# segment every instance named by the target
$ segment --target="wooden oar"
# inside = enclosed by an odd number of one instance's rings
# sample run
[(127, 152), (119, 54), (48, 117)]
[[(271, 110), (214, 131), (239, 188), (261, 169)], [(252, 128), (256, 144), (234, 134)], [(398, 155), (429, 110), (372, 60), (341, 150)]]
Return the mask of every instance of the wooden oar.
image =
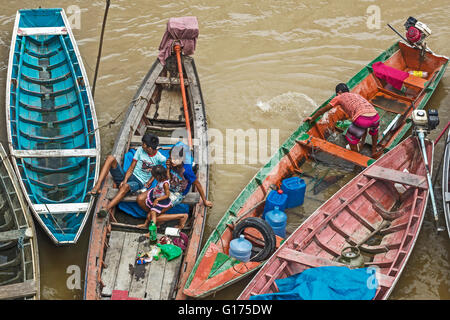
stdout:
[(187, 102), (184, 83), (183, 71), (181, 61), (181, 48), (179, 44), (174, 45), (174, 50), (176, 54), (177, 61), (179, 74), (181, 91), (182, 95), (183, 106), (185, 119), (187, 132), (188, 134), (188, 141), (191, 152), (193, 148), (192, 138), (191, 133), (189, 116)]

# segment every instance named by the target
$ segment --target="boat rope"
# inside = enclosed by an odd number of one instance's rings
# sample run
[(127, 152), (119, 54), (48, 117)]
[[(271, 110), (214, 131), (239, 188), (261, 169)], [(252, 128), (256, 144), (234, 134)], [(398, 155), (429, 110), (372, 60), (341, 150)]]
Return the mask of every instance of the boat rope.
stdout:
[[(91, 135), (95, 133), (96, 131), (106, 127), (111, 128), (112, 125), (116, 124), (116, 121), (125, 113), (126, 109), (125, 109), (121, 111), (116, 117), (105, 124), (94, 129), (90, 131), (89, 131), (87, 135)], [(146, 97), (140, 96), (140, 97), (135, 99), (130, 102), (130, 104), (134, 104), (138, 103), (142, 100), (144, 100), (148, 103), (150, 103), (150, 102)]]
[(24, 234), (23, 234), (19, 236), (17, 243), (17, 247), (20, 251), (23, 248)]

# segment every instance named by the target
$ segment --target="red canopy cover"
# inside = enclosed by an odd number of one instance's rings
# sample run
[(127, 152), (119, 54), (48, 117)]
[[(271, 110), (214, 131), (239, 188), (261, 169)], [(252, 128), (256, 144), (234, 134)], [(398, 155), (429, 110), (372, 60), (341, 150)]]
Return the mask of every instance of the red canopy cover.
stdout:
[(189, 17), (170, 18), (167, 24), (167, 28), (165, 33), (161, 41), (159, 48), (160, 52), (158, 56), (160, 63), (164, 65), (167, 58), (171, 55), (172, 47), (175, 41), (180, 43), (182, 50), (181, 52), (185, 55), (190, 55), (194, 53), (199, 32), (197, 17), (193, 16), (187, 16)]

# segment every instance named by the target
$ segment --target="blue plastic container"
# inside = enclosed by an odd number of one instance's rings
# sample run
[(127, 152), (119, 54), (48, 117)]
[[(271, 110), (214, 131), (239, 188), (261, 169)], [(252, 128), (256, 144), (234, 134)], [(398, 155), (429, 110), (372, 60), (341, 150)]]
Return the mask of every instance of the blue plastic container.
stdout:
[(272, 210), (277, 206), (278, 206), (280, 210), (284, 211), (286, 208), (288, 197), (281, 189), (277, 191), (276, 190), (272, 190), (269, 194), (266, 200), (262, 217), (264, 219), (267, 212)]
[(305, 181), (299, 177), (293, 177), (282, 180), (281, 188), (288, 197), (286, 208), (291, 208), (299, 206), (303, 204), (305, 195), (306, 185)]
[(230, 246), (229, 255), (234, 258), (240, 261), (245, 262), (249, 261), (251, 255), (252, 243), (245, 239), (244, 235), (240, 235), (240, 237), (232, 240), (230, 243)]
[(275, 234), (285, 239), (286, 233), (287, 215), (276, 206), (273, 210), (267, 212), (266, 215), (265, 219), (272, 228)]

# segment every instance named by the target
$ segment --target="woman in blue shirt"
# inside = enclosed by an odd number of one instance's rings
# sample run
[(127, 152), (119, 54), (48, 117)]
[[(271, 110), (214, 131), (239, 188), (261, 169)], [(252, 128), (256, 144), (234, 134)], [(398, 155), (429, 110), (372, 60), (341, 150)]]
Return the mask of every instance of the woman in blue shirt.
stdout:
[[(182, 229), (188, 218), (188, 213), (165, 213), (170, 209), (181, 203), (186, 194), (188, 193), (192, 185), (196, 187), (205, 206), (210, 208), (214, 205), (211, 201), (207, 200), (202, 186), (192, 169), (191, 161), (186, 161), (187, 153), (186, 149), (183, 144), (177, 144), (171, 149), (169, 158), (166, 162), (167, 169), (170, 174), (170, 198), (172, 202), (172, 206), (161, 212), (157, 219), (158, 223), (174, 220), (179, 220), (178, 228)], [(142, 209), (147, 212), (150, 210), (145, 203), (148, 191), (138, 195), (137, 202)]]

